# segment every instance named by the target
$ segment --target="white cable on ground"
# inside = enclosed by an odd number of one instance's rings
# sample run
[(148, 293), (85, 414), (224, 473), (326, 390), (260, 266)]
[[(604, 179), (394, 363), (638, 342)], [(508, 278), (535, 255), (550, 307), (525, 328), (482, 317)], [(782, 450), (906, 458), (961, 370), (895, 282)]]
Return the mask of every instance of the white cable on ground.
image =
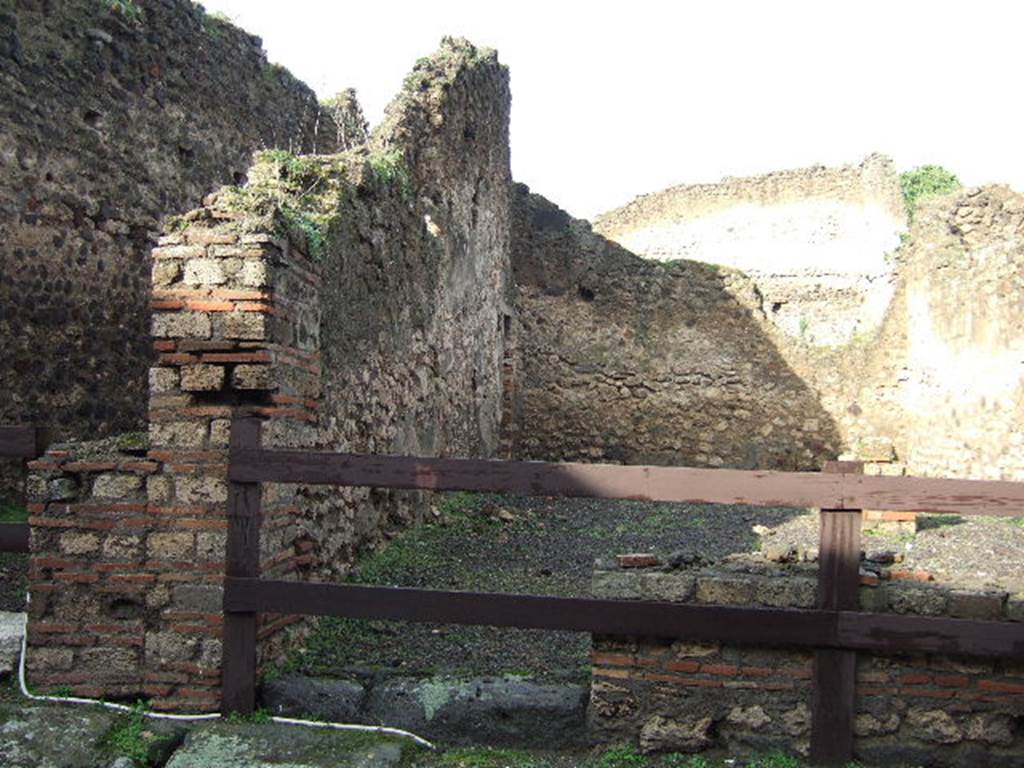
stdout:
[[(33, 701), (100, 706), (113, 710), (130, 713), (139, 712), (136, 708), (131, 706), (87, 698), (43, 695), (36, 695), (29, 692), (26, 680), (26, 663), (28, 615), (26, 611), (24, 623), (18, 674), (20, 690), (25, 697)], [(370, 732), (407, 738), (428, 749), (435, 749), (433, 744), (420, 736), (401, 729), (384, 726), (374, 726), (314, 721), (275, 716), (271, 716), (270, 721), (280, 724), (345, 731)], [(222, 715), (218, 713), (190, 714), (178, 714), (151, 712), (141, 712), (147, 718), (180, 721), (207, 721), (221, 719)], [(26, 596), (26, 603), (30, 600), (30, 596)]]

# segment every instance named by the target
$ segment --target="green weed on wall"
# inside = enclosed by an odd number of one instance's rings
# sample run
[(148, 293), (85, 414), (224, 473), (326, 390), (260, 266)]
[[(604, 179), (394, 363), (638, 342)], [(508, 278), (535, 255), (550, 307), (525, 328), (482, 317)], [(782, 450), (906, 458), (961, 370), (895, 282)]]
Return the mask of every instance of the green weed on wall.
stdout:
[(900, 177), (900, 185), (909, 215), (912, 218), (920, 201), (927, 198), (952, 192), (960, 188), (961, 184), (956, 175), (942, 167), (937, 165), (924, 165), (904, 173)]

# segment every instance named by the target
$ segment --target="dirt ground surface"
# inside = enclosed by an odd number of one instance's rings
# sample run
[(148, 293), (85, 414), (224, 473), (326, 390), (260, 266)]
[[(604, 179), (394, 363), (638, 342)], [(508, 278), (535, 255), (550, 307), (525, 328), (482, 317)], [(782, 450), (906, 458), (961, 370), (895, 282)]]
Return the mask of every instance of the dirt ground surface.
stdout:
[[(699, 557), (709, 563), (730, 554), (755, 550), (759, 543), (753, 525), (777, 526), (801, 513), (796, 510), (731, 506), (625, 502), (583, 499), (506, 498), (452, 493), (438, 503), (441, 520), (404, 533), (380, 552), (361, 561), (352, 576), (352, 582), (446, 589), (567, 596), (589, 596), (594, 560), (631, 552), (655, 552), (668, 560), (674, 557)], [(408, 674), (454, 674), (467, 676), (521, 674), (536, 678), (586, 677), (589, 673), (589, 635), (578, 633), (336, 619), (325, 619), (311, 637), (304, 652), (293, 655), (288, 669), (323, 676), (346, 674), (369, 667)]]
[[(894, 554), (901, 569), (928, 573), (934, 582), (967, 589), (1000, 590), (1013, 594), (1024, 592), (1024, 518), (938, 515), (918, 515), (916, 534), (890, 533), (867, 529), (862, 534), (862, 548), (870, 561), (876, 553), (887, 552)], [(788, 553), (794, 556), (817, 549), (819, 533), (817, 515), (802, 514), (770, 529), (762, 541), (765, 552)]]

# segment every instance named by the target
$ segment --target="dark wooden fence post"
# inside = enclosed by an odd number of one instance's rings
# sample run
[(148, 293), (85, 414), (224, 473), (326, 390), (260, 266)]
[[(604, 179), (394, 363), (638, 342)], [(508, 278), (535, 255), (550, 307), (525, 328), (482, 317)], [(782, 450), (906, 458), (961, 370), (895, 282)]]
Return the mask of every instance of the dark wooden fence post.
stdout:
[[(223, 644), (222, 687), (222, 711), (250, 714), (255, 710), (257, 613), (253, 611), (225, 611)], [(261, 485), (257, 482), (242, 482), (230, 481), (228, 492), (228, 525), (225, 572), (227, 577), (259, 577), (260, 549)], [(231, 428), (229, 462), (233, 461), (231, 454), (240, 449), (258, 449), (260, 445), (261, 426), (257, 418), (235, 419)], [(225, 584), (225, 597), (230, 586)]]
[(49, 431), (45, 428), (26, 426), (0, 426), (0, 456), (27, 459), (33, 459), (44, 454), (49, 443)]
[[(852, 761), (855, 708), (856, 652), (829, 648), (815, 651), (812, 700), (812, 728), (810, 754), (812, 765), (839, 766)], [(858, 510), (840, 510), (822, 509), (820, 515), (820, 533), (818, 563), (818, 609), (834, 611), (856, 611), (859, 606), (858, 594), (860, 564), (862, 511)], [(863, 474), (863, 462), (826, 462), (823, 473)]]

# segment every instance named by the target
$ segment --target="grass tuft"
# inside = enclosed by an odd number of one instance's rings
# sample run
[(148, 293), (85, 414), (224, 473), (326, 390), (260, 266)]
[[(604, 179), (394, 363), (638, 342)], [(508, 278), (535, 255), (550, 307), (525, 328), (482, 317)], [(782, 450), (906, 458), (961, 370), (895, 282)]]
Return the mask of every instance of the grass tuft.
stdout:
[(900, 186), (910, 218), (912, 219), (921, 201), (928, 198), (952, 192), (960, 188), (961, 184), (956, 175), (938, 165), (924, 165), (904, 173), (900, 177)]

